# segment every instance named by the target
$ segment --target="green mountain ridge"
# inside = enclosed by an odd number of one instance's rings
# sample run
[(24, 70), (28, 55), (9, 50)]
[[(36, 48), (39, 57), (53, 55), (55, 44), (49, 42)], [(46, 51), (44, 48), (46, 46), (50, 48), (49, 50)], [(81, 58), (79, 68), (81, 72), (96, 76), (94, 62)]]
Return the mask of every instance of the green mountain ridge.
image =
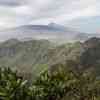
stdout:
[[(19, 73), (26, 73), (24, 74), (29, 73), (27, 74), (33, 73), (33, 70), (36, 70), (35, 66), (39, 67), (37, 66), (39, 65), (44, 65), (47, 61), (47, 57), (44, 55), (46, 55), (49, 48), (51, 48), (51, 45), (49, 41), (45, 40), (40, 40), (36, 41), (38, 40), (25, 41), (21, 42), (23, 41), (19, 41), (13, 42), (16, 40), (9, 40), (5, 42), (0, 44), (0, 66), (3, 67), (10, 67), (15, 70), (18, 70)], [(39, 68), (38, 69), (39, 71)]]
[(43, 71), (48, 68), (49, 65), (51, 67), (48, 69), (54, 69), (56, 68), (52, 67), (53, 65), (58, 64), (66, 64), (67, 66), (76, 70), (84, 70), (91, 69), (91, 68), (95, 69), (98, 75), (100, 75), (100, 66), (99, 68), (100, 62), (100, 39), (98, 38), (91, 38), (83, 43), (79, 42), (71, 43), (67, 43), (60, 45), (56, 45), (52, 43), (47, 40), (37, 40), (23, 41), (19, 41), (15, 39), (13, 39), (6, 41), (2, 43), (0, 43), (0, 66), (3, 67), (10, 67), (15, 70), (19, 70), (18, 71), (20, 74), (31, 75), (31, 74), (35, 76), (39, 74), (42, 70)]

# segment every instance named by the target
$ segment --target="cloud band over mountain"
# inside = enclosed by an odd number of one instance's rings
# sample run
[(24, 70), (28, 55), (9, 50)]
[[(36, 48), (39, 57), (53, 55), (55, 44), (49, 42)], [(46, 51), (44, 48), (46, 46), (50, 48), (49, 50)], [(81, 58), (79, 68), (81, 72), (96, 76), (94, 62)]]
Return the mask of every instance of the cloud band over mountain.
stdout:
[(75, 22), (75, 20), (80, 19), (93, 17), (98, 16), (100, 15), (99, 11), (100, 9), (99, 4), (100, 6), (100, 1), (98, 0), (1, 0), (0, 3), (0, 29), (22, 25), (29, 24), (48, 24), (50, 22), (54, 22), (59, 24), (70, 25), (71, 27), (72, 22)]

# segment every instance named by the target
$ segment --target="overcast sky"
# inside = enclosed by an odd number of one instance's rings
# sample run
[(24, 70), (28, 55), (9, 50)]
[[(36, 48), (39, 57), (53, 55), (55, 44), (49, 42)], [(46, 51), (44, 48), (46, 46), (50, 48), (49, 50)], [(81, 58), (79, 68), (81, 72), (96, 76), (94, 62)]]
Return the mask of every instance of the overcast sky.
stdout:
[(0, 0), (0, 29), (4, 29), (9, 27), (13, 27), (22, 25), (33, 24), (47, 24), (51, 22), (53, 22), (64, 25), (68, 27), (72, 27), (75, 28), (80, 31), (92, 32), (96, 32), (96, 31), (100, 30), (100, 0)]

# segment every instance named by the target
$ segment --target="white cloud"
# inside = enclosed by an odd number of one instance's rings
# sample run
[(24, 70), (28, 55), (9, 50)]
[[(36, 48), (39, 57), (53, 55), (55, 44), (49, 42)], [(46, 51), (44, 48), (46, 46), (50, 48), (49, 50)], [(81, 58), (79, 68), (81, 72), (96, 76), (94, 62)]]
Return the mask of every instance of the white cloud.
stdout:
[[(99, 11), (100, 9), (99, 4), (100, 6), (100, 1), (98, 0), (14, 0), (14, 3), (19, 4), (18, 6), (10, 6), (10, 0), (4, 0), (6, 2), (0, 2), (1, 3), (0, 10), (0, 26), (3, 27), (9, 27), (21, 25), (26, 24), (47, 24), (52, 21), (56, 22), (57, 23), (65, 24), (68, 23), (73, 20), (79, 18), (85, 17), (100, 16), (100, 12)], [(4, 6), (5, 3), (5, 5), (9, 4), (9, 6), (7, 7)]]
[(8, 8), (1, 6), (0, 7), (0, 29), (5, 28), (10, 26), (11, 27), (15, 26), (16, 22), (15, 24), (16, 18), (16, 13), (11, 9), (13, 8)]
[(36, 22), (40, 24), (44, 21), (45, 23), (48, 22), (53, 21), (55, 22), (64, 24), (73, 19), (81, 17), (95, 16), (99, 15), (97, 11), (97, 3), (99, 3), (95, 1), (97, 0), (69, 0), (71, 1), (67, 0), (33, 0), (35, 1), (30, 0), (30, 2), (28, 2), (28, 6), (32, 9), (30, 11), (32, 12), (31, 17), (33, 18), (31, 23), (35, 24)]

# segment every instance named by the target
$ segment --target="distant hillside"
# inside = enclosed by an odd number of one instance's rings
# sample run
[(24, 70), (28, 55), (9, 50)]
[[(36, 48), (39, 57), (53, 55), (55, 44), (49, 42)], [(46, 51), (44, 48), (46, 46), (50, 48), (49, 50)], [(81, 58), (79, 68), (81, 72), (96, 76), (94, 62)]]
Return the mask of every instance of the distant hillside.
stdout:
[(15, 70), (16, 69), (17, 69), (19, 73), (26, 74), (38, 75), (41, 71), (43, 71), (48, 68), (48, 65), (51, 66), (50, 69), (54, 69), (56, 68), (52, 67), (53, 65), (58, 64), (67, 64), (65, 65), (75, 70), (79, 70), (83, 71), (91, 68), (96, 70), (97, 74), (99, 74), (100, 75), (100, 39), (98, 38), (91, 38), (83, 43), (79, 42), (70, 43), (66, 43), (61, 45), (56, 45), (52, 43), (47, 40), (36, 40), (24, 41), (20, 41), (15, 39), (11, 39), (6, 41), (2, 43), (0, 43), (0, 66), (3, 67), (10, 67)]
[(25, 25), (18, 27), (13, 28), (2, 31), (0, 31), (0, 40), (2, 41), (7, 40), (12, 38), (16, 38), (21, 40), (24, 39), (24, 40), (26, 39), (30, 40), (28, 39), (38, 39), (36, 40), (43, 39), (47, 39), (52, 41), (55, 42), (55, 41), (60, 42), (76, 41), (80, 40), (82, 41), (86, 40), (91, 37), (98, 36), (100, 37), (100, 35), (98, 34), (91, 34), (79, 32), (69, 27), (65, 27), (65, 26), (54, 23), (51, 23), (47, 25)]
[[(48, 68), (47, 65), (51, 66), (58, 63), (66, 63), (64, 62), (68, 59), (71, 59), (70, 55), (71, 57), (74, 49), (75, 51), (76, 49), (80, 50), (79, 47), (80, 49), (80, 45), (79, 41), (78, 43), (68, 43), (61, 45), (56, 45), (52, 43), (47, 40), (34, 40), (24, 41), (20, 41), (16, 39), (11, 39), (9, 40), (8, 40), (2, 43), (0, 43), (0, 66), (3, 67), (10, 67), (15, 70), (17, 69), (19, 73), (31, 74), (29, 73), (31, 73), (35, 75), (40, 73), (42, 71)], [(74, 60), (74, 57), (73, 58)]]
[[(8, 40), (0, 44), (0, 66), (3, 67), (11, 67), (15, 70), (16, 68), (19, 72), (20, 73), (25, 73), (29, 74), (32, 73), (34, 74), (40, 72), (40, 71), (45, 68), (43, 68), (47, 63), (48, 62), (48, 58), (44, 55), (47, 55), (48, 51), (48, 49), (50, 49), (52, 47), (50, 42), (47, 40), (39, 40), (23, 41), (24, 42), (14, 39), (10, 39), (12, 40)], [(41, 67), (37, 67), (39, 66), (41, 65), (41, 66)], [(42, 65), (45, 65), (43, 66), (42, 68)]]
[(81, 66), (82, 64), (85, 68), (90, 67), (91, 67), (96, 70), (97, 74), (99, 74), (100, 76), (100, 38), (92, 38), (88, 40), (83, 43), (84, 51), (81, 56), (80, 59)]
[[(100, 75), (100, 38), (90, 38), (90, 39), (82, 43), (81, 42), (69, 43), (59, 46), (49, 51), (49, 57), (51, 57), (51, 63), (52, 65), (50, 66), (57, 64), (67, 64), (65, 65), (73, 69), (79, 71), (77, 70), (82, 71), (91, 70), (91, 69), (96, 71), (96, 74), (99, 75)], [(51, 69), (56, 69), (53, 67), (51, 67)]]

